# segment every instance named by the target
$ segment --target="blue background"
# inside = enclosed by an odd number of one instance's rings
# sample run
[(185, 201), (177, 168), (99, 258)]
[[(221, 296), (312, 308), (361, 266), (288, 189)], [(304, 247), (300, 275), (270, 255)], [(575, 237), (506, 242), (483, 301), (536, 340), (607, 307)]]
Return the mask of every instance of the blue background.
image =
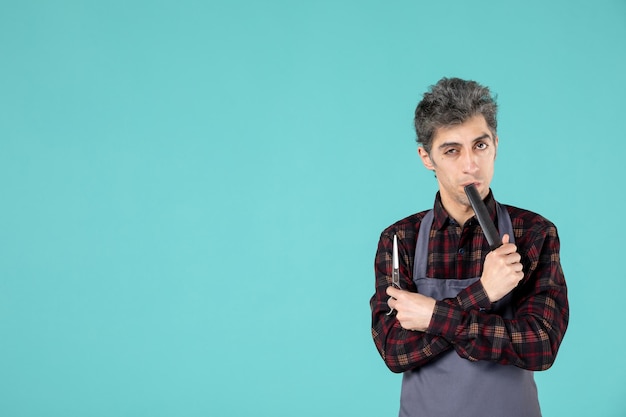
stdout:
[(622, 330), (626, 282), (623, 264), (624, 124), (626, 88), (626, 4), (623, 0), (502, 2), (496, 1), (313, 1), (1, 1), (0, 14), (0, 411), (3, 416), (345, 416), (391, 416), (397, 412), (401, 376), (388, 372), (370, 340), (369, 298), (373, 291), (373, 259), (380, 230), (396, 220), (432, 205), (437, 183), (417, 158), (411, 115), (424, 90), (444, 75), (476, 79), (498, 93), (500, 147), (492, 189), (499, 201), (539, 212), (557, 224), (562, 242), (562, 261), (570, 289), (571, 322), (556, 363), (549, 371), (536, 374), (544, 416), (626, 416), (626, 333)]

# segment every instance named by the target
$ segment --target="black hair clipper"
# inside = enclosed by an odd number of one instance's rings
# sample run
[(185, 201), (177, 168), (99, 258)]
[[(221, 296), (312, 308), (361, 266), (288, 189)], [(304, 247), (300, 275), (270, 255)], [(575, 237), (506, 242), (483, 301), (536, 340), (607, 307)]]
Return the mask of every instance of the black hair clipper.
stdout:
[(467, 196), (474, 211), (478, 221), (484, 233), (491, 250), (494, 250), (502, 245), (502, 241), (494, 224), (489, 215), (488, 211), (477, 190), (474, 184), (470, 184), (464, 187)]

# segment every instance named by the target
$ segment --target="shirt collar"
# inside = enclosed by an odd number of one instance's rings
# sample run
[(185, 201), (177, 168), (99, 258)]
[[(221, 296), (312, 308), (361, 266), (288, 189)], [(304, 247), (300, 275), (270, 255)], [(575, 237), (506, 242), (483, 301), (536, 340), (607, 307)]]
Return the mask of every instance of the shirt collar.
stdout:
[[(457, 223), (448, 214), (441, 202), (440, 192), (437, 192), (433, 209), (434, 213), (433, 226), (438, 230), (440, 230), (447, 226), (452, 222)], [(487, 208), (490, 217), (496, 224), (496, 203), (492, 193), (491, 189), (490, 189), (487, 197), (483, 200)], [(473, 216), (470, 220), (474, 222), (476, 221), (475, 216)]]

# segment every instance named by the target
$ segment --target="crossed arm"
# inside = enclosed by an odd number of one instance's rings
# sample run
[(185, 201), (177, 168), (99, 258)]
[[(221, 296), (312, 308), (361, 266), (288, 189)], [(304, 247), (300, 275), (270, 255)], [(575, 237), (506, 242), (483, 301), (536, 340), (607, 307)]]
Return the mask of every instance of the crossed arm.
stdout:
[[(438, 301), (417, 293), (412, 281), (406, 253), (401, 257), (401, 272), (404, 290), (391, 289), (391, 236), (382, 233), (375, 262), (376, 292), (371, 300), (372, 316), (372, 334), (377, 348), (389, 368), (395, 372), (402, 372), (422, 366), (453, 348), (459, 356), (472, 361), (483, 360), (534, 370), (548, 369), (554, 361), (568, 322), (567, 292), (559, 258), (559, 242), (555, 227), (551, 226), (535, 236), (528, 244), (523, 258), (518, 254), (514, 245), (506, 244), (486, 257), (481, 279), (460, 292), (457, 297)], [(492, 303), (508, 293), (513, 288), (514, 318), (508, 319), (490, 311)], [(397, 314), (386, 316), (390, 306), (397, 310)]]

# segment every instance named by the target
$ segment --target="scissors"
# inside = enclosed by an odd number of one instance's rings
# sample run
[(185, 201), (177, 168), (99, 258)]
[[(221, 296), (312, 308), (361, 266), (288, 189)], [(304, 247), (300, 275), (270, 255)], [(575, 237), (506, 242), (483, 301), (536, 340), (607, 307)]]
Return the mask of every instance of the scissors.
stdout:
[[(400, 285), (399, 270), (399, 263), (397, 243), (397, 235), (394, 234), (393, 244), (392, 259), (393, 268), (392, 273), (392, 285), (397, 288), (401, 289)], [(395, 309), (391, 308), (387, 315), (391, 315)]]

